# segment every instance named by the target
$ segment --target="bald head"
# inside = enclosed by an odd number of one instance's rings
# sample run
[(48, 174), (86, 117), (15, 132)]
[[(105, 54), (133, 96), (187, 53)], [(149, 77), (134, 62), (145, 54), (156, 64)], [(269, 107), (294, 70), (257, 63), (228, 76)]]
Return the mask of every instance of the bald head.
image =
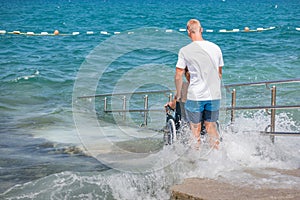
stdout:
[(191, 33), (195, 33), (193, 34), (201, 32), (201, 28), (202, 30), (201, 26), (200, 21), (196, 19), (192, 19), (188, 21), (187, 26), (187, 30)]

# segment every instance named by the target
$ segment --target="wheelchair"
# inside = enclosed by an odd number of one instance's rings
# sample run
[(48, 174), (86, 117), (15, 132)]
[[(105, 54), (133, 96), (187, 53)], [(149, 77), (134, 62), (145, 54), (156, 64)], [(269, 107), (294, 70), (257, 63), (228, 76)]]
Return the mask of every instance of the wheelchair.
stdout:
[[(189, 124), (187, 122), (185, 113), (184, 104), (183, 102), (176, 102), (176, 106), (174, 110), (169, 106), (166, 107), (166, 130), (164, 134), (164, 144), (167, 145), (171, 145), (175, 142), (178, 141), (182, 143), (187, 143), (187, 131), (190, 130)], [(207, 140), (207, 136), (208, 136), (204, 122), (202, 122), (201, 127), (200, 135), (201, 143), (208, 143)], [(220, 125), (218, 121), (216, 123), (218, 134), (219, 132), (219, 140), (221, 143), (222, 139)]]

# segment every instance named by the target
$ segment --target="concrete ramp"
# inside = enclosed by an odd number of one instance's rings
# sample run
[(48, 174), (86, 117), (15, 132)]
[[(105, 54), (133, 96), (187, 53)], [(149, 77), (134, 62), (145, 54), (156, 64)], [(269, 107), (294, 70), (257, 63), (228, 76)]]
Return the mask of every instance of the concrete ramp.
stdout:
[(289, 200), (300, 200), (300, 188), (270, 188), (250, 186), (238, 186), (223, 182), (215, 180), (198, 178), (189, 178), (184, 180), (182, 184), (175, 185), (171, 187), (171, 199), (174, 200), (227, 200), (231, 199), (236, 200)]

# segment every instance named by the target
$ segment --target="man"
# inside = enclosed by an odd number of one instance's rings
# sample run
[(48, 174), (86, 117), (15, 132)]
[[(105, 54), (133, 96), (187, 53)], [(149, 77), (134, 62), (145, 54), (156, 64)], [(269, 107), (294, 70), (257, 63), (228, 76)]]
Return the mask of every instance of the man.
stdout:
[(183, 78), (182, 77), (185, 72), (185, 68), (187, 67), (190, 75), (190, 82), (188, 88), (187, 100), (185, 104), (185, 107), (187, 118), (190, 124), (191, 130), (199, 145), (200, 143), (200, 139), (201, 121), (204, 121), (205, 126), (210, 137), (210, 145), (217, 149), (219, 142), (219, 137), (216, 126), (216, 122), (219, 116), (219, 112), (221, 95), (221, 89), (222, 67), (224, 64), (221, 49), (214, 43), (204, 40), (202, 36), (203, 29), (199, 21), (195, 19), (190, 19), (187, 24), (187, 29), (188, 35), (192, 41), (191, 43), (180, 49), (176, 66), (175, 82), (176, 88), (176, 94), (174, 98), (179, 101), (181, 97), (181, 90), (183, 82)]

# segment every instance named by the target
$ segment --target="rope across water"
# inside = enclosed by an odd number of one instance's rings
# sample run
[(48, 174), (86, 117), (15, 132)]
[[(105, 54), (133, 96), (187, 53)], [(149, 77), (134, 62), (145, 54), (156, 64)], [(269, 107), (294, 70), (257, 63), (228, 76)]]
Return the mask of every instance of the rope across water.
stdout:
[[(36, 36), (73, 36), (82, 34), (91, 35), (116, 35), (122, 33), (119, 31), (91, 31), (81, 32), (77, 31), (70, 33), (61, 33), (57, 30), (56, 30), (51, 33), (45, 31), (38, 33), (31, 31), (23, 32), (16, 30), (12, 31), (0, 30), (0, 34), (4, 35), (5, 34), (17, 35)], [(237, 29), (239, 28), (231, 29), (222, 29), (218, 30), (208, 29), (204, 30), (204, 32), (211, 33), (232, 33), (245, 32), (243, 33), (250, 32), (259, 32), (273, 30), (277, 28), (273, 25), (272, 27), (264, 28), (260, 27), (255, 29), (251, 29), (248, 27), (243, 28), (245, 29)], [(170, 33), (178, 31), (181, 32), (186, 32), (186, 29), (182, 28), (177, 29), (179, 30), (167, 29), (165, 31), (166, 33)], [(134, 34), (134, 32), (132, 31), (128, 31), (125, 33), (130, 34)], [(300, 27), (298, 28), (299, 27), (295, 28), (296, 31), (300, 31)]]

